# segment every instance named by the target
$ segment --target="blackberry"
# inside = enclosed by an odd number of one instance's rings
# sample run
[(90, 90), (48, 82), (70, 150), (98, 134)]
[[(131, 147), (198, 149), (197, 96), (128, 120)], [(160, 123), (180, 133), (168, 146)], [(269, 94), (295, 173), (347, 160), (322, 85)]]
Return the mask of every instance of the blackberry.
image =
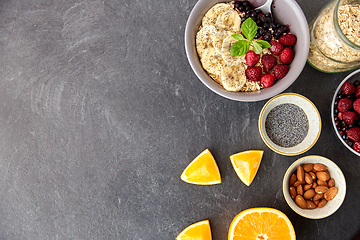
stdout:
[(354, 84), (355, 87), (360, 86), (360, 81), (359, 80), (355, 80), (353, 84)]
[(339, 120), (335, 120), (335, 125), (337, 128), (340, 127), (340, 121)]
[(244, 1), (242, 2), (243, 6), (250, 6), (250, 2), (248, 1)]
[(282, 25), (281, 27), (283, 31), (283, 33), (287, 33), (289, 30), (289, 29), (286, 25)]
[(276, 32), (273, 34), (275, 39), (277, 40), (281, 38), (280, 37), (283, 35), (278, 32)]
[(265, 17), (264, 20), (264, 22), (271, 23), (272, 21), (273, 20), (269, 17)]
[(242, 6), (242, 2), (241, 1), (237, 1), (234, 3), (234, 7), (239, 9), (240, 6)]
[(268, 35), (264, 35), (263, 38), (265, 41), (271, 41), (272, 37)]
[(266, 21), (263, 25), (263, 29), (267, 30), (268, 28), (269, 30), (270, 26)]
[(346, 95), (346, 98), (353, 100), (354, 100), (354, 95), (352, 94), (348, 94), (350, 95)]
[(352, 147), (353, 145), (353, 141), (349, 139), (345, 140), (345, 142), (348, 146)]

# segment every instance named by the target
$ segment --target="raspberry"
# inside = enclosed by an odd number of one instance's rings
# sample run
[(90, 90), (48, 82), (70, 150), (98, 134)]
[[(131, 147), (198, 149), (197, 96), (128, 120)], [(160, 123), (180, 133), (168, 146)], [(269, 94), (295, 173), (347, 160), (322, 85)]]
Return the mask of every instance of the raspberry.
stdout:
[(353, 86), (355, 85), (349, 82), (345, 82), (342, 86), (343, 87), (341, 87), (345, 95), (349, 95), (355, 92), (356, 90), (355, 86)]
[(265, 74), (261, 76), (261, 80), (260, 81), (262, 85), (266, 88), (271, 87), (274, 83), (276, 79), (275, 80), (275, 75), (272, 73), (268, 73), (270, 74)]
[(261, 77), (262, 70), (261, 67), (253, 67), (255, 68), (248, 67), (245, 71), (245, 73), (247, 77), (250, 81), (260, 81)]
[(360, 142), (356, 142), (353, 144), (353, 148), (355, 151), (360, 153)]
[(347, 112), (343, 112), (342, 115), (342, 119), (348, 124), (353, 124), (355, 120), (359, 119), (358, 118), (358, 117), (357, 113), (356, 113), (352, 111), (345, 111)]
[(273, 66), (275, 66), (277, 62), (277, 60), (274, 56), (267, 54), (263, 56), (262, 56), (261, 60), (262, 66), (263, 64), (264, 70), (265, 72), (269, 72)]
[(291, 48), (287, 47), (281, 52), (280, 57), (280, 59), (283, 64), (289, 64), (293, 61), (294, 57), (294, 52)]
[(245, 60), (246, 58), (246, 62), (249, 67), (251, 67), (255, 66), (255, 64), (259, 62), (260, 58), (260, 55), (259, 54), (255, 54), (255, 52), (251, 50), (250, 50), (246, 53)]
[(287, 65), (279, 64), (275, 66), (274, 65), (273, 71), (274, 69), (275, 78), (278, 79), (283, 79), (281, 78), (285, 77), (289, 70), (289, 67)]
[(339, 100), (337, 107), (340, 112), (344, 112), (348, 111), (352, 109), (352, 104), (353, 106), (352, 100), (347, 98), (343, 98)]
[[(356, 112), (360, 114), (360, 98), (359, 98), (355, 100), (353, 104), (353, 107)], [(339, 102), (340, 104), (340, 101)]]
[(279, 40), (279, 42), (285, 46), (294, 46), (296, 43), (297, 39), (295, 35), (291, 34), (288, 34), (281, 36)]
[(272, 40), (271, 42), (270, 40), (271, 47), (269, 49), (272, 54), (276, 55), (280, 55), (284, 48), (284, 46), (280, 43), (278, 41)]
[(360, 98), (360, 87), (358, 90), (358, 87), (355, 93), (355, 96), (356, 98)]
[(359, 142), (360, 140), (360, 128), (358, 127), (354, 127), (350, 129), (347, 132), (347, 134), (348, 138), (349, 138), (355, 142)]

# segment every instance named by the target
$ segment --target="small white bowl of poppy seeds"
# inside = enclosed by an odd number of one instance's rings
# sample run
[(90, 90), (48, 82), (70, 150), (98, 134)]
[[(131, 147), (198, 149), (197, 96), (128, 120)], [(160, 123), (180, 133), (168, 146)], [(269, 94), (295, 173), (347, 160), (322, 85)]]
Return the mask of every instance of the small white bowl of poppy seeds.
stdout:
[(290, 156), (302, 154), (311, 148), (319, 138), (321, 130), (321, 117), (315, 105), (307, 98), (301, 95), (293, 93), (285, 93), (276, 96), (269, 100), (264, 106), (259, 115), (259, 128), (260, 134), (265, 144), (274, 151), (280, 154)]

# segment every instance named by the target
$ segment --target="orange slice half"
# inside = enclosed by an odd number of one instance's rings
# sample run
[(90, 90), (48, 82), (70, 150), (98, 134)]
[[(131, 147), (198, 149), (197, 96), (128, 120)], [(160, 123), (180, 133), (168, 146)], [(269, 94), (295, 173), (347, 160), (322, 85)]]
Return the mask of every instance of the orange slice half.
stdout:
[(270, 208), (250, 208), (239, 213), (233, 220), (230, 226), (228, 237), (229, 240), (279, 240), (277, 239), (286, 240), (295, 240), (296, 238), (295, 232), (292, 224), (286, 215), (280, 211), (276, 209)]

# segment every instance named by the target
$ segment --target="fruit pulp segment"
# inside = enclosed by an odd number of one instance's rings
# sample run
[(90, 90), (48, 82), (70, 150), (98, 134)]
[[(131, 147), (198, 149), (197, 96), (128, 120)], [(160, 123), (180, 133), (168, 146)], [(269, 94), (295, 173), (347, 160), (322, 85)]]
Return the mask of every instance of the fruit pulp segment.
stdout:
[(234, 240), (247, 239), (252, 239), (256, 240), (265, 239), (269, 240), (282, 239), (282, 240), (291, 239), (289, 228), (285, 220), (281, 218), (276, 214), (267, 212), (261, 213), (255, 213), (249, 214), (243, 217), (238, 223), (234, 231)]
[(284, 219), (280, 218), (279, 218), (269, 231), (267, 235), (269, 238), (269, 240), (281, 239), (284, 240), (290, 240), (291, 238), (291, 237), (288, 225), (287, 224)]
[(251, 181), (251, 177), (253, 170), (252, 172), (248, 162), (245, 162), (241, 160), (237, 159), (236, 158), (234, 162), (237, 168), (239, 176), (242, 180), (246, 182), (250, 182)]
[(210, 229), (209, 229), (205, 226), (204, 226), (200, 229), (191, 229), (188, 231), (182, 236), (181, 235), (181, 240), (186, 240), (201, 239), (211, 239)]
[(200, 181), (203, 182), (211, 180), (214, 173), (215, 172), (213, 168), (209, 162), (197, 166), (196, 165), (190, 166), (192, 167), (188, 169), (190, 173), (187, 177), (190, 180), (198, 182)]
[(238, 172), (240, 178), (244, 178), (242, 179), (247, 182), (251, 182), (255, 176), (257, 172), (262, 156), (262, 152), (257, 152), (253, 151), (255, 152), (249, 152), (245, 154), (234, 156), (233, 160), (236, 168), (237, 168)]

